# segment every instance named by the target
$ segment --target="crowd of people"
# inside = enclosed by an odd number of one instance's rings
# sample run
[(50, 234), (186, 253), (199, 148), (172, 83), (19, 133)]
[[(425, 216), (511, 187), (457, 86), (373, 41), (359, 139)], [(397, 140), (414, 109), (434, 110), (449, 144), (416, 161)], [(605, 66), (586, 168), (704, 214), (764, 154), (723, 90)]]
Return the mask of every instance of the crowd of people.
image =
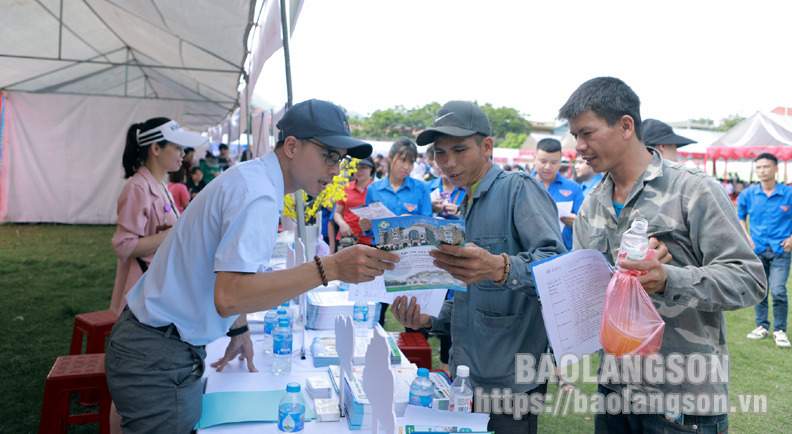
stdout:
[[(639, 98), (627, 84), (613, 77), (597, 77), (582, 84), (561, 107), (558, 118), (568, 120), (577, 149), (573, 180), (561, 174), (561, 143), (551, 138), (539, 142), (533, 170), (506, 170), (492, 161), (492, 128), (486, 115), (475, 103), (453, 100), (440, 107), (433, 124), (414, 139), (405, 136), (395, 140), (387, 156), (371, 157), (372, 146), (352, 137), (343, 110), (331, 103), (312, 99), (292, 106), (278, 123), (279, 133), (274, 151), (243, 164), (234, 164), (224, 148), (215, 162), (206, 157), (195, 167), (184, 167), (181, 156), (200, 138), (182, 131), (174, 121), (160, 117), (130, 127), (123, 162), (128, 181), (118, 201), (119, 218), (113, 243), (120, 260), (112, 307), (120, 316), (110, 338), (106, 361), (108, 385), (125, 432), (142, 432), (156, 427), (167, 432), (190, 432), (200, 414), (205, 345), (224, 335), (232, 336), (224, 357), (211, 365), (219, 370), (236, 357), (247, 361), (249, 371), (256, 371), (246, 314), (274, 307), (328, 281), (365, 282), (393, 268), (398, 256), (372, 247), (371, 220), (356, 217), (349, 209), (379, 201), (396, 215), (418, 215), (466, 221), (465, 244), (440, 246), (431, 252), (435, 265), (467, 284), (467, 291), (450, 292), (438, 317), (423, 314), (415, 299), (397, 298), (390, 309), (404, 327), (441, 336), (441, 360), (452, 374), (460, 364), (469, 366), (471, 385), (484, 391), (510, 389), (513, 394), (545, 394), (547, 383), (516, 381), (515, 354), (530, 354), (537, 360), (550, 349), (530, 265), (575, 249), (597, 249), (613, 264), (633, 271), (667, 325), (659, 354), (728, 354), (723, 312), (756, 305), (757, 328), (748, 338), (760, 339), (769, 335), (767, 285), (770, 276), (775, 321), (773, 331), (777, 345), (784, 346), (786, 309), (785, 283), (792, 249), (792, 192), (770, 183), (775, 161), (771, 158), (759, 191), (748, 188), (740, 198), (739, 216), (724, 188), (710, 176), (672, 161), (677, 147), (689, 144), (661, 121), (641, 119)], [(315, 197), (341, 173), (342, 161), (351, 156), (359, 161), (344, 198), (327, 213), (326, 238), (334, 240), (331, 254), (288, 270), (264, 271), (274, 248), (284, 195), (301, 189)], [(686, 432), (694, 425), (707, 432), (719, 432), (728, 426), (728, 414), (697, 408), (671, 420), (659, 408), (652, 414), (596, 414), (596, 432)], [(638, 216), (648, 220), (650, 244), (657, 254), (643, 261), (618, 260), (619, 237)], [(537, 432), (538, 415), (491, 414), (488, 429), (498, 433)], [(637, 385), (666, 393), (728, 394), (728, 384), (646, 384)], [(625, 385), (601, 381), (598, 391), (605, 395), (624, 395)], [(173, 190), (161, 182), (168, 172), (181, 172), (187, 183), (181, 189), (179, 176), (172, 177)]]

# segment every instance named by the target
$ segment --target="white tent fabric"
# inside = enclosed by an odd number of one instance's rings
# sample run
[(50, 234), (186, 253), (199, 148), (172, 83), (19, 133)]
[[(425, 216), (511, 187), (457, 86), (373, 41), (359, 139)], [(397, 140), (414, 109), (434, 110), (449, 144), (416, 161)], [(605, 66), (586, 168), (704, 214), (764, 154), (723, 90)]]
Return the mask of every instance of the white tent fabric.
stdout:
[(778, 146), (792, 146), (792, 121), (790, 117), (766, 113), (758, 112), (750, 118), (744, 120), (736, 125), (720, 138), (710, 145), (713, 147), (727, 147), (731, 148), (759, 146), (771, 147)]
[[(121, 161), (126, 131), (130, 125), (158, 115), (176, 119), (186, 130), (218, 132), (217, 126), (238, 107), (243, 76), (255, 73), (248, 63), (248, 46), (258, 9), (256, 0), (70, 0), (4, 1), (0, 18), (0, 89), (7, 95), (6, 126), (0, 174), (0, 221), (83, 223), (115, 223), (117, 196), (124, 182)], [(257, 33), (269, 35), (265, 46), (282, 44), (276, 30), (260, 27)], [(278, 0), (259, 0), (261, 8), (270, 8)], [(291, 12), (299, 11), (302, 1), (291, 0)], [(262, 36), (256, 36), (255, 47), (262, 45)], [(235, 135), (241, 128), (237, 120)]]

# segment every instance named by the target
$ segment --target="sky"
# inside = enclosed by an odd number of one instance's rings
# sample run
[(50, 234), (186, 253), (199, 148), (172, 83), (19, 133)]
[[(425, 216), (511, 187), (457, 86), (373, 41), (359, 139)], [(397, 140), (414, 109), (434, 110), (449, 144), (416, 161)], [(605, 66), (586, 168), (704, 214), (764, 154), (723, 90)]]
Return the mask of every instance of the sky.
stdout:
[[(399, 0), (305, 0), (290, 43), (294, 103), (312, 98), (329, 100), (361, 115), (401, 105), (409, 109), (431, 103), (459, 99), (515, 108), (532, 121), (553, 122), (561, 105), (578, 86), (590, 78), (607, 75), (623, 79), (641, 97), (641, 116), (670, 122), (706, 118), (718, 121), (732, 115), (748, 117), (759, 111), (769, 111), (778, 106), (792, 107), (792, 37), (788, 26), (792, 2), (771, 0), (750, 2), (697, 0), (653, 2), (643, 1), (603, 1)], [(279, 107), (286, 102), (284, 56), (280, 50), (265, 64), (255, 92), (257, 99)]]

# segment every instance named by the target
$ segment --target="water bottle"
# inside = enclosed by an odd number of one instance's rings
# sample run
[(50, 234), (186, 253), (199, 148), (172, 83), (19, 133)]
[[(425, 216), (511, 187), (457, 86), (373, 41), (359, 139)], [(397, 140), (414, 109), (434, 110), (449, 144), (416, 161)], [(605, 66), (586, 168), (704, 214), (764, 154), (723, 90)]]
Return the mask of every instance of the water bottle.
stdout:
[(266, 312), (264, 319), (264, 325), (263, 346), (263, 351), (264, 355), (271, 355), (273, 348), (273, 341), (272, 334), (277, 325), (277, 312), (275, 309), (271, 309)]
[(369, 309), (368, 302), (364, 301), (356, 301), (353, 308), (353, 320), (356, 336), (365, 337), (368, 335), (369, 323)]
[(289, 310), (283, 307), (279, 307), (277, 311), (277, 317), (279, 322), (281, 318), (285, 318), (288, 324), (289, 329), (293, 331), (293, 323), (292, 318), (289, 314)]
[[(619, 260), (634, 260), (636, 261), (645, 259), (649, 244), (647, 233), (648, 223), (646, 219), (640, 217), (633, 220), (630, 228), (622, 234), (618, 257)], [(620, 271), (626, 271), (620, 267), (619, 268)]]
[(341, 281), (338, 285), (338, 287), (337, 285), (338, 291), (349, 291), (350, 287), (350, 284), (346, 282)]
[(434, 393), (433, 385), (429, 379), (429, 370), (425, 368), (419, 368), (417, 371), (417, 376), (410, 386), (409, 399), (409, 404), (426, 407), (431, 407)]
[(469, 367), (464, 365), (458, 365), (456, 373), (456, 377), (451, 386), (451, 401), (449, 404), (449, 410), (457, 412), (472, 412), (472, 408), (473, 390), (469, 378)]
[(294, 330), (295, 320), (295, 316), (290, 306), (290, 305), (289, 301), (285, 303), (280, 306), (285, 309), (290, 321), (290, 327), (293, 331)]
[(304, 428), (305, 408), (306, 410), (305, 402), (300, 391), (300, 384), (295, 382), (287, 383), (286, 392), (279, 404), (278, 425), (278, 429), (283, 432), (302, 432)]
[(278, 326), (274, 331), (272, 335), (273, 339), (273, 349), (274, 361), (272, 366), (273, 374), (278, 375), (290, 375), (291, 367), (292, 337), (292, 333), (289, 327), (288, 319), (281, 316), (278, 320)]

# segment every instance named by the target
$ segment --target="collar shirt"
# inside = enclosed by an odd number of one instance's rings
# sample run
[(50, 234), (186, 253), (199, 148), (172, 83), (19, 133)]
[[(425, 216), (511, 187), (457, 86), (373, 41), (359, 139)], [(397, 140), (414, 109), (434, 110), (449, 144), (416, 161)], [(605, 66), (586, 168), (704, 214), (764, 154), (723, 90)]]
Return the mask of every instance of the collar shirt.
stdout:
[(784, 254), (781, 242), (792, 235), (792, 188), (777, 182), (774, 190), (769, 197), (762, 189), (760, 184), (752, 186), (742, 191), (738, 198), (738, 218), (743, 221), (749, 216), (750, 234), (755, 246), (754, 253), (761, 254), (769, 246), (776, 255)]
[(450, 360), (451, 372), (459, 365), (469, 365), (471, 382), (474, 388), (482, 387), (487, 394), (494, 388), (510, 388), (513, 393), (522, 393), (538, 387), (536, 383), (517, 384), (515, 380), (515, 353), (530, 353), (538, 360), (546, 350), (548, 341), (529, 264), (566, 252), (562, 242), (554, 203), (542, 184), (525, 172), (506, 172), (496, 165), (492, 165), (475, 190), (472, 202), (463, 201), (460, 214), (466, 223), (465, 241), (474, 243), (494, 255), (508, 254), (511, 262), (511, 271), (506, 283), (499, 287), (489, 280), (467, 285), (467, 292), (456, 291), (453, 299), (446, 300), (438, 317), (433, 319), (433, 331), (452, 334), (453, 348)]
[[(550, 185), (547, 190), (550, 195), (556, 203), (569, 202), (573, 202), (571, 213), (577, 214), (582, 203), (585, 197), (582, 192), (580, 185), (573, 181), (564, 177), (558, 172), (555, 179)], [(562, 238), (567, 249), (572, 249), (572, 228), (563, 224), (559, 221), (559, 225), (563, 226), (562, 233)], [(537, 173), (535, 170), (531, 175), (536, 178)], [(543, 181), (539, 180), (540, 184)]]
[(590, 179), (579, 184), (583, 193), (584, 197), (586, 197), (590, 194), (603, 178), (603, 173), (595, 173)]
[[(368, 189), (371, 185), (371, 183), (362, 191), (358, 190), (356, 186), (356, 180), (352, 180), (345, 189), (346, 198), (336, 203), (344, 207), (342, 215), (343, 219), (350, 227), (354, 235), (359, 237), (357, 242), (368, 245), (372, 245), (372, 241), (371, 237), (365, 235), (360, 227), (359, 223), (360, 217), (353, 213), (350, 209), (365, 205), (365, 197)], [(337, 241), (341, 239), (340, 230), (336, 236)]]
[[(651, 150), (652, 159), (646, 170), (635, 183), (618, 218), (612, 204), (613, 181), (608, 173), (583, 204), (574, 224), (574, 249), (594, 249), (603, 253), (611, 264), (615, 264), (621, 237), (636, 217), (648, 219), (648, 234), (665, 243), (673, 260), (664, 266), (667, 276), (666, 291), (649, 296), (666, 324), (659, 354), (666, 360), (671, 353), (687, 356), (696, 353), (707, 357), (728, 355), (725, 321), (722, 311), (741, 309), (755, 304), (765, 297), (767, 284), (762, 264), (750, 248), (747, 237), (739, 224), (732, 202), (716, 181), (699, 170), (663, 159), (656, 150)], [(644, 375), (640, 384), (632, 385), (609, 383), (603, 385), (614, 390), (624, 387), (637, 387), (646, 392), (708, 394), (728, 397), (728, 381), (693, 384), (686, 378), (679, 384), (649, 383)], [(679, 368), (686, 373), (690, 368), (684, 360)], [(705, 372), (714, 368), (707, 358)], [(695, 411), (691, 414), (709, 414)]]
[(374, 182), (368, 186), (366, 196), (366, 204), (379, 201), (383, 203), (388, 209), (398, 216), (405, 214), (431, 216), (432, 212), (431, 201), (427, 185), (423, 182), (408, 176), (404, 181), (398, 191), (394, 191), (389, 182), (389, 175), (384, 178)]
[(224, 335), (236, 319), (237, 314), (225, 319), (218, 315), (214, 302), (214, 286), (217, 272), (257, 273), (265, 270), (275, 245), (279, 218), (282, 213), (284, 194), (283, 175), (275, 152), (271, 152), (259, 158), (233, 166), (206, 186), (203, 192), (196, 197), (159, 247), (148, 270), (127, 295), (127, 302), (132, 312), (142, 323), (155, 327), (165, 326), (171, 323), (175, 325), (182, 340), (193, 345), (205, 345)]

